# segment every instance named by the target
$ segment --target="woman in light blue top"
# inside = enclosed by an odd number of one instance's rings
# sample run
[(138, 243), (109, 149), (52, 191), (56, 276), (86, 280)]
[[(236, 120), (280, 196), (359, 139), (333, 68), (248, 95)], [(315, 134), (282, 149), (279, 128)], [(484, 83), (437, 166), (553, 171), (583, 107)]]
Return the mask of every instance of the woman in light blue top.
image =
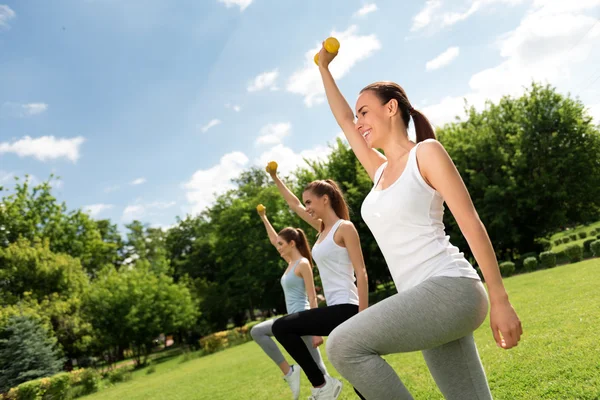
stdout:
[[(284, 293), (286, 303), (287, 313), (290, 314), (318, 307), (313, 279), (311, 254), (306, 237), (302, 229), (289, 227), (283, 229), (277, 234), (268, 219), (264, 209), (258, 211), (267, 231), (270, 241), (278, 250), (282, 258), (288, 262), (288, 266), (281, 278), (281, 283)], [(276, 319), (271, 319), (254, 326), (251, 331), (252, 338), (280, 368), (284, 375), (284, 379), (289, 385), (293, 393), (293, 398), (298, 399), (300, 391), (300, 376), (301, 368), (297, 365), (289, 365), (273, 339), (272, 326)], [(323, 341), (321, 337), (304, 336), (303, 339), (312, 357), (324, 375), (328, 375), (318, 347)]]

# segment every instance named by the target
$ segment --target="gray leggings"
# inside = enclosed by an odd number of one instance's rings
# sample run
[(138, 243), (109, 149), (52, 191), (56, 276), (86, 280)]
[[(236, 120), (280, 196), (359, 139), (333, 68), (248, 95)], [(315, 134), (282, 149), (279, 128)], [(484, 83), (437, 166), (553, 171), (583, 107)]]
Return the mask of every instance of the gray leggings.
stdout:
[(446, 399), (467, 400), (488, 400), (492, 398), (484, 371), (474, 341), (472, 332), (480, 326), (485, 319), (488, 308), (487, 294), (481, 281), (469, 278), (433, 277), (411, 289), (394, 295), (366, 309), (338, 326), (329, 336), (326, 347), (329, 359), (338, 372), (345, 378), (368, 400), (380, 400), (413, 399), (394, 370), (381, 356), (394, 353), (421, 351), (432, 376)]
[[(278, 365), (286, 360), (273, 339), (272, 326), (276, 319), (271, 319), (256, 325), (251, 329), (251, 335), (254, 340), (273, 361)], [(314, 348), (312, 342), (312, 336), (303, 336), (302, 339), (305, 343), (312, 357), (317, 365), (324, 375), (327, 375), (327, 370), (324, 363), (318, 348)]]

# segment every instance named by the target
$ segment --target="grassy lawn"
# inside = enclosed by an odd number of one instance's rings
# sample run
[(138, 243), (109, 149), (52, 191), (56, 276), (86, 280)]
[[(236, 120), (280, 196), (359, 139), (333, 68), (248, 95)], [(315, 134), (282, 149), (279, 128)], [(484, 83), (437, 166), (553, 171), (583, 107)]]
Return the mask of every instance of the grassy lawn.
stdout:
[[(595, 237), (599, 234), (597, 232), (594, 236), (590, 235), (590, 231), (600, 229), (600, 221), (586, 226), (580, 226), (576, 228), (554, 234), (551, 238), (552, 246), (552, 250), (555, 252), (559, 252), (566, 249), (569, 246), (573, 244), (582, 244), (587, 240)], [(577, 239), (568, 243), (563, 243), (558, 245), (554, 245), (554, 241), (561, 238), (572, 235), (574, 234), (577, 235)], [(578, 236), (579, 232), (585, 232), (589, 235), (586, 238), (582, 239)]]
[[(495, 399), (600, 399), (600, 291), (600, 258), (509, 278), (505, 280), (512, 302), (519, 314), (525, 330), (520, 346), (508, 351), (498, 349), (494, 343), (487, 320), (476, 333), (476, 340), (490, 384)], [(155, 365), (156, 371), (148, 375), (144, 369), (134, 372), (133, 380), (105, 389), (84, 399), (88, 400), (105, 399), (110, 400), (195, 399), (290, 399), (291, 395), (277, 368), (253, 341), (218, 353), (184, 362), (182, 356), (169, 359)], [(416, 399), (442, 399), (419, 352), (389, 356), (385, 357), (399, 374)], [(344, 389), (340, 399), (357, 399), (349, 383), (344, 380)], [(308, 380), (303, 376), (301, 398), (306, 398), (310, 393)], [(340, 376), (326, 360), (330, 373), (335, 376)]]

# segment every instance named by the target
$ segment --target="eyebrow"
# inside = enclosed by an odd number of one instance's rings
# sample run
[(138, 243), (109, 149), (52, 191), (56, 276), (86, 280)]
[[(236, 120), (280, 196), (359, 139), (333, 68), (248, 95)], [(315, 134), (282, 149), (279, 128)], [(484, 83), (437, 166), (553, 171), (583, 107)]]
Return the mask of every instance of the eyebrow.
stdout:
[(358, 114), (360, 114), (361, 110), (366, 107), (367, 107), (367, 105), (363, 105), (357, 112), (356, 118), (358, 118)]

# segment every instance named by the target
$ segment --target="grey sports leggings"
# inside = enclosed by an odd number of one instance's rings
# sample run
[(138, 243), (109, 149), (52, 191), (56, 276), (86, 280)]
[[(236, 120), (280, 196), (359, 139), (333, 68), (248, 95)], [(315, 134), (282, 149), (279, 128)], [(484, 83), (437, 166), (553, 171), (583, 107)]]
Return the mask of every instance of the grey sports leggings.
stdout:
[(413, 398), (392, 368), (381, 356), (394, 353), (421, 351), (434, 379), (445, 398), (451, 400), (488, 400), (492, 398), (484, 371), (471, 333), (480, 326), (485, 319), (488, 308), (487, 294), (482, 283), (475, 279), (455, 277), (433, 277), (411, 289), (394, 295), (368, 308), (341, 324), (330, 334), (326, 346), (329, 359), (338, 372), (345, 378), (368, 400), (404, 400)]
[[(272, 326), (276, 319), (271, 319), (256, 325), (251, 329), (251, 335), (254, 340), (273, 361), (278, 365), (286, 360), (273, 339)], [(312, 357), (319, 368), (325, 376), (328, 373), (318, 348), (314, 348), (312, 342), (312, 336), (303, 336), (302, 339), (305, 343)]]

